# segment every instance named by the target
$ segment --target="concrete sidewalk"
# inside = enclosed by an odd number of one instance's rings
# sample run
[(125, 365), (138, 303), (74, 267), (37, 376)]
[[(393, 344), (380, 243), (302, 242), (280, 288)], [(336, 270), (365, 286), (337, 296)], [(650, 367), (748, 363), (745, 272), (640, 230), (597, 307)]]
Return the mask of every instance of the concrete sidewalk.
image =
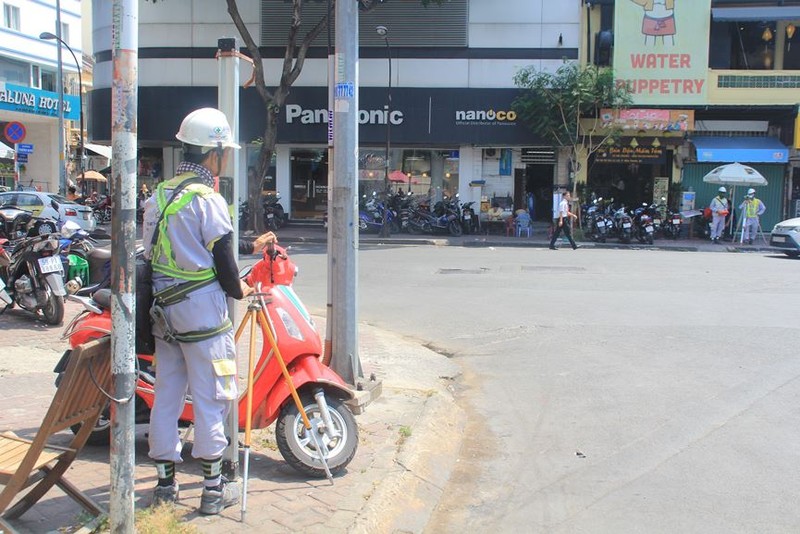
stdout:
[[(457, 457), (465, 422), (464, 412), (454, 403), (450, 385), (460, 372), (453, 362), (409, 339), (362, 324), (360, 328), (360, 354), (366, 377), (373, 373), (383, 382), (383, 394), (356, 417), (359, 428), (359, 449), (347, 470), (330, 485), (327, 480), (307, 479), (293, 470), (282, 458), (275, 447), (274, 426), (253, 432), (246, 525), (240, 524), (240, 507), (231, 507), (219, 516), (208, 517), (197, 515), (202, 479), (200, 464), (185, 450), (184, 463), (177, 468), (182, 488), (177, 513), (200, 532), (217, 533), (256, 530), (263, 532), (421, 532), (437, 503)], [(67, 344), (59, 339), (62, 327), (46, 327), (23, 311), (9, 310), (0, 319), (0, 432), (11, 430), (25, 437), (33, 437), (55, 391), (52, 369)], [(88, 520), (79, 506), (55, 488), (21, 518), (9, 522), (11, 527), (22, 534), (62, 531)], [(107, 447), (86, 447), (68, 472), (67, 478), (108, 509), (110, 472)], [(156, 471), (147, 456), (146, 425), (137, 426), (135, 482), (137, 509), (149, 506)], [(71, 318), (82, 308), (68, 301), (66, 317)], [(72, 434), (62, 433), (58, 444), (66, 444)]]
[[(530, 237), (525, 236), (519, 237), (502, 234), (476, 234), (454, 237), (447, 234), (427, 235), (394, 234), (387, 238), (380, 237), (374, 233), (359, 233), (359, 243), (365, 245), (421, 245), (477, 247), (523, 247), (544, 248), (549, 247), (548, 224), (537, 222), (534, 227)], [(750, 252), (784, 254), (781, 250), (769, 246), (769, 233), (764, 233), (765, 240), (758, 239), (752, 246), (731, 241), (729, 237), (719, 244), (712, 244), (709, 240), (697, 238), (686, 238), (676, 239), (656, 238), (653, 245), (643, 244), (635, 240), (630, 244), (622, 244), (616, 239), (608, 239), (606, 243), (598, 243), (588, 240), (576, 240), (581, 247), (604, 249), (657, 250), (668, 250), (692, 252)], [(327, 242), (327, 230), (320, 225), (290, 223), (276, 233), (281, 244), (319, 244)], [(568, 242), (558, 242), (557, 246), (568, 248)], [(254, 236), (242, 235), (246, 240)]]

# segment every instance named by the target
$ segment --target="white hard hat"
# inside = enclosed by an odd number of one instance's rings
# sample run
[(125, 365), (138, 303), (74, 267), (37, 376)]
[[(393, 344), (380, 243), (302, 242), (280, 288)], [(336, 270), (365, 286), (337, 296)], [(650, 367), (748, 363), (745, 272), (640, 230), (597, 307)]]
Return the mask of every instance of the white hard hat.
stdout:
[(719, 187), (718, 192), (726, 193), (727, 192), (725, 187), (724, 186), (720, 186), (722, 187)]
[(751, 188), (747, 190), (747, 195), (755, 195), (755, 190), (752, 188)]
[(185, 117), (176, 136), (178, 140), (186, 144), (201, 147), (214, 148), (218, 146), (236, 148), (241, 148), (233, 139), (230, 126), (225, 115), (220, 110), (212, 108), (202, 108), (194, 111)]

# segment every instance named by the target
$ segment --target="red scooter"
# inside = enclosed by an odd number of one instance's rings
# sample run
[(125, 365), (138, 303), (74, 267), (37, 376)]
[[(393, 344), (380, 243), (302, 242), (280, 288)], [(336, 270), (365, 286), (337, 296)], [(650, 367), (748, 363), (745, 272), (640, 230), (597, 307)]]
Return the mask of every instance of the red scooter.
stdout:
[[(325, 463), (331, 474), (336, 474), (345, 468), (355, 455), (358, 443), (357, 424), (345, 401), (353, 397), (353, 393), (339, 376), (322, 362), (322, 344), (311, 317), (292, 288), (297, 269), (283, 248), (273, 244), (265, 251), (261, 260), (239, 274), (255, 291), (255, 296), (251, 296), (249, 311), (260, 307), (256, 321), (261, 325), (262, 349), (254, 368), (251, 404), (252, 408), (248, 414), (246, 392), (241, 393), (238, 403), (240, 430), (245, 430), (245, 421), (250, 418), (253, 428), (266, 428), (276, 420), (276, 440), (279, 451), (291, 466), (309, 476), (321, 478), (327, 476)], [(73, 348), (92, 339), (111, 333), (110, 289), (96, 291), (91, 298), (74, 296), (67, 297), (82, 303), (85, 309), (70, 322), (63, 334)], [(136, 423), (148, 423), (154, 400), (155, 374), (157, 370), (153, 356), (138, 355), (135, 419)], [(265, 328), (269, 329), (316, 435), (311, 435), (292, 397), (291, 389), (284, 377)], [(109, 444), (110, 424), (107, 411), (99, 420), (89, 440), (93, 444)], [(193, 420), (193, 405), (189, 393), (178, 424), (189, 427)], [(66, 367), (70, 351), (68, 350), (54, 370), (58, 373)], [(317, 444), (323, 448), (324, 458), (320, 459)], [(243, 329), (243, 324), (237, 333), (237, 340)]]

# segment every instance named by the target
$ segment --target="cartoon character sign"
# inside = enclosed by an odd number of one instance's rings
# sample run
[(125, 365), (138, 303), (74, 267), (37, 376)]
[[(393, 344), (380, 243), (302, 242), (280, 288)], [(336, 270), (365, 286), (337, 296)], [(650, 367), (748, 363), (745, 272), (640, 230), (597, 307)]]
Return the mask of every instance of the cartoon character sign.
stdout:
[(675, 44), (674, 37), (676, 33), (676, 26), (674, 12), (674, 8), (675, 0), (630, 0), (635, 4), (641, 6), (644, 10), (644, 15), (642, 25), (642, 32), (645, 37), (645, 45), (655, 45), (658, 37), (661, 37), (662, 44), (666, 44), (666, 38), (669, 37), (670, 43)]

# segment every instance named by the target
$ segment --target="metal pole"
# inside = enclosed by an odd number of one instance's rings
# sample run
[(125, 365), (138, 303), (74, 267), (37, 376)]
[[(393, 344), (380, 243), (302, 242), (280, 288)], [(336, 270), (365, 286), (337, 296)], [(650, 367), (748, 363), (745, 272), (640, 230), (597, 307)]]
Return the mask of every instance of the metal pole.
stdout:
[[(112, 371), (116, 398), (132, 398), (135, 391), (135, 301), (136, 197), (138, 85), (137, 71), (138, 55), (138, 0), (114, 0), (112, 7), (112, 52), (113, 70), (111, 103), (112, 127), (112, 177), (113, 181), (112, 252)], [(110, 459), (111, 475), (109, 507), (111, 533), (134, 533), (134, 509), (135, 451), (134, 414), (135, 402), (112, 403), (112, 435)]]
[(327, 133), (328, 155), (328, 188), (327, 193), (328, 203), (327, 252), (328, 265), (327, 276), (326, 333), (324, 347), (324, 358), (327, 363), (331, 362), (334, 319), (333, 315), (332, 284), (332, 268), (331, 261), (333, 257), (333, 236), (331, 220), (331, 209), (333, 205), (333, 188), (335, 183), (334, 160), (334, 87), (334, 74), (335, 60), (332, 43), (332, 30), (333, 16), (331, 0), (327, 0), (327, 15), (328, 19), (327, 30), (327, 74), (328, 96), (328, 118)]
[[(233, 138), (239, 140), (239, 65), (238, 48), (235, 38), (220, 38), (218, 42), (218, 107), (226, 116), (231, 127)], [(229, 437), (229, 443), (223, 454), (223, 474), (230, 480), (235, 480), (239, 475), (239, 442), (238, 437), (239, 425), (238, 398), (231, 401), (228, 415), (225, 421), (225, 435)], [(234, 253), (237, 263), (239, 258), (238, 246), (239, 228), (238, 221), (240, 161), (240, 153), (235, 153), (234, 157), (230, 157), (224, 170), (225, 176), (232, 178), (233, 186), (232, 194), (234, 205), (233, 211)], [(231, 320), (236, 324), (236, 301), (228, 297), (228, 309)]]
[(386, 197), (383, 213), (383, 218), (381, 232), (381, 237), (388, 237), (390, 233), (387, 222), (389, 194), (390, 151), (391, 114), (392, 108), (391, 92), (392, 84), (392, 70), (391, 51), (388, 36), (388, 28), (385, 26), (376, 26), (376, 32), (383, 37), (385, 42), (387, 51), (388, 69), (387, 99), (386, 112), (386, 148), (385, 163), (384, 190)]
[(358, 246), (357, 205), (358, 106), (358, 14), (356, 2), (335, 2), (336, 34), (335, 39), (336, 56), (334, 98), (334, 144), (337, 148), (331, 215), (332, 255), (329, 259), (332, 269), (332, 300), (336, 305), (333, 311), (334, 323), (333, 355), (332, 368), (347, 382), (353, 385), (362, 373), (358, 354), (357, 299)]
[[(66, 196), (67, 186), (67, 182), (65, 162), (65, 145), (64, 124), (63, 103), (64, 99), (63, 76), (62, 49), (58, 45), (57, 56), (57, 91), (59, 95), (58, 115), (59, 171), (59, 193)], [(56, 35), (59, 40), (61, 39), (61, 7), (60, 0), (56, 0)]]

